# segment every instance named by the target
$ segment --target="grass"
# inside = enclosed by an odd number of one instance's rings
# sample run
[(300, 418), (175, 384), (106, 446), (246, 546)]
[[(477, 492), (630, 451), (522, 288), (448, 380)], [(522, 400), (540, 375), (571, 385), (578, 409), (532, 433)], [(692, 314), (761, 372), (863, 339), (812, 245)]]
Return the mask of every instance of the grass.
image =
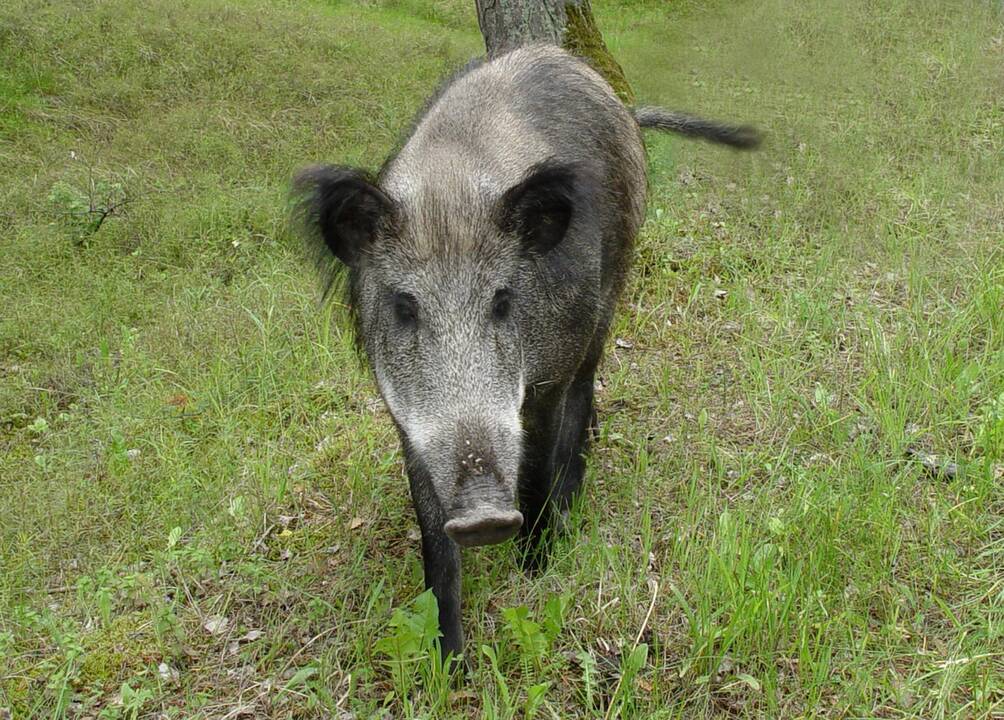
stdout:
[[(430, 612), (396, 437), (350, 338), (344, 307), (319, 307), (316, 283), (286, 228), (283, 199), (293, 169), (322, 159), (378, 166), (437, 79), (482, 49), (468, 0), (338, 2), (265, 0), (83, 0), (45, 4), (13, 0), (0, 7), (0, 675), (0, 718), (697, 717), (991, 718), (1004, 716), (1004, 32), (996, 2), (746, 0), (734, 3), (596, 1), (599, 24), (642, 101), (757, 122), (770, 133), (766, 149), (751, 157), (666, 137), (650, 136), (651, 198), (636, 267), (601, 374), (601, 427), (581, 505), (542, 578), (527, 579), (507, 546), (466, 553), (464, 584), (471, 678), (451, 686), (428, 660)], [(956, 463), (951, 476), (925, 470), (913, 451)]]

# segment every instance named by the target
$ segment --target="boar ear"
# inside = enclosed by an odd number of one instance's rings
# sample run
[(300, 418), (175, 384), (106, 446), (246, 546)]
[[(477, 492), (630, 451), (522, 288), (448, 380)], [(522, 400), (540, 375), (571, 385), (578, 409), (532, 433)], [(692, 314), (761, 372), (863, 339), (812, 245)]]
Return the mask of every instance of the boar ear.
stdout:
[(502, 197), (499, 210), (499, 224), (504, 232), (517, 233), (522, 239), (525, 250), (544, 254), (561, 242), (570, 224), (576, 204), (577, 186), (574, 166), (547, 161), (533, 167), (523, 181), (509, 189)]
[(300, 171), (294, 178), (293, 190), (296, 213), (310, 234), (346, 265), (351, 267), (357, 259), (361, 250), (373, 239), (380, 223), (390, 219), (393, 211), (393, 203), (371, 180), (367, 174), (358, 169), (334, 166), (317, 166)]

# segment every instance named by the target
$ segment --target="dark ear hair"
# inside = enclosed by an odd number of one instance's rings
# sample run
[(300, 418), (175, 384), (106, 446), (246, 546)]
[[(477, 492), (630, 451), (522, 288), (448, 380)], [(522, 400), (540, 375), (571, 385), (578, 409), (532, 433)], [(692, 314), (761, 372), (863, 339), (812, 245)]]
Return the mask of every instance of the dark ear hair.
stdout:
[(293, 188), (295, 211), (309, 233), (324, 244), (330, 253), (349, 266), (353, 265), (363, 247), (372, 240), (380, 223), (389, 220), (393, 213), (393, 202), (374, 184), (366, 173), (358, 169), (335, 166), (317, 166), (302, 170), (294, 177)]
[(524, 250), (544, 254), (553, 248), (563, 239), (570, 224), (575, 210), (577, 195), (576, 169), (574, 165), (546, 161), (531, 168), (525, 179), (505, 192), (500, 202), (498, 220), (501, 229), (505, 232), (515, 233), (522, 239)]

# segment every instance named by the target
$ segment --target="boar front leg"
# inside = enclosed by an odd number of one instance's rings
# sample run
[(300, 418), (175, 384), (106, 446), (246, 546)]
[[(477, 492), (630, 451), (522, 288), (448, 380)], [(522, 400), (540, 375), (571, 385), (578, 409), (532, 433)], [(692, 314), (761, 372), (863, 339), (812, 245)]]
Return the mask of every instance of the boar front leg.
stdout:
[(581, 486), (585, 471), (585, 457), (590, 437), (590, 429), (596, 425), (594, 406), (594, 370), (581, 374), (567, 387), (554, 423), (552, 452), (550, 465), (551, 479), (550, 501), (555, 518), (560, 524), (566, 520), (573, 501)]
[(426, 588), (431, 588), (437, 599), (441, 637), (441, 651), (444, 662), (451, 652), (455, 659), (463, 651), (464, 637), (461, 619), (461, 560), (459, 546), (445, 534), (445, 516), (432, 486), (430, 477), (417, 459), (408, 454), (408, 473), (412, 499), (422, 535), (422, 555)]
[(524, 567), (531, 572), (538, 570), (544, 561), (550, 536), (562, 524), (581, 485), (585, 469), (585, 456), (591, 427), (596, 422), (593, 408), (595, 365), (591, 365), (564, 388), (536, 398), (524, 416), (528, 426), (520, 482), (521, 509), (524, 515), (522, 558)]

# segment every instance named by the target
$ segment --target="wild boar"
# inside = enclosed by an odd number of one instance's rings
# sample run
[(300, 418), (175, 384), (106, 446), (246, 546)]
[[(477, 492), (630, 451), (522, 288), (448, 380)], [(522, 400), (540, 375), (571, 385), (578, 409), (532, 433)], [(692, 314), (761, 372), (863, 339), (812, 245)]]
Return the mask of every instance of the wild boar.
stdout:
[(526, 46), (489, 62), (474, 62), (447, 82), (428, 103), (399, 149), (374, 177), (359, 168), (319, 166), (300, 172), (294, 183), (300, 214), (327, 263), (347, 266), (349, 295), (359, 338), (400, 436), (421, 534), (425, 580), (438, 599), (443, 654), (459, 654), (463, 647), (460, 588), (461, 547), (498, 543), (522, 532), (529, 566), (539, 561), (541, 540), (566, 514), (583, 477), (585, 451), (593, 419), (594, 379), (646, 208), (646, 160), (640, 127), (668, 130), (744, 148), (757, 144), (757, 131), (702, 120), (656, 108), (628, 109), (588, 64), (553, 46)]

